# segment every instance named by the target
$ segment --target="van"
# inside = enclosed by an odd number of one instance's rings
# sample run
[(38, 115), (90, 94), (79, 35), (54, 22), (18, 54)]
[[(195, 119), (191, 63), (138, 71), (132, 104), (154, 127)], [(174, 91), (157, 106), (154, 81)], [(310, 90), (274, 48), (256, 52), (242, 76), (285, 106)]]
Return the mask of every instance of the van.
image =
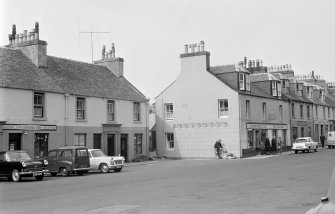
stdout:
[(332, 132), (328, 132), (327, 139), (328, 148), (335, 148), (335, 131), (330, 131)]
[(56, 176), (59, 172), (63, 176), (67, 176), (70, 174), (74, 174), (83, 175), (84, 173), (88, 173), (90, 166), (88, 151), (86, 147), (80, 146), (68, 146), (48, 151), (46, 159), (48, 162), (48, 169), (51, 175)]

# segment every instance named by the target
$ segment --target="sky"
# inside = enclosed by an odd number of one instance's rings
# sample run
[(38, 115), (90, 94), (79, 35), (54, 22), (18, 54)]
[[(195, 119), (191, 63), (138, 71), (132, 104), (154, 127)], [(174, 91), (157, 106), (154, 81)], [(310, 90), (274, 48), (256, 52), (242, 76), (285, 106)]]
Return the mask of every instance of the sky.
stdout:
[[(40, 39), (48, 43), (47, 51), (49, 55), (92, 63), (92, 53), (94, 61), (101, 59), (102, 46), (106, 44), (106, 50), (110, 49), (112, 42), (116, 46), (116, 56), (124, 58), (124, 76), (152, 102), (169, 85), (175, 80), (180, 72), (180, 54), (184, 52), (184, 44), (199, 43), (202, 39), (205, 43), (205, 50), (211, 53), (211, 66), (216, 66), (236, 63), (242, 60), (246, 56), (250, 59), (262, 59), (265, 66), (273, 66), (285, 64), (291, 64), (296, 75), (303, 74), (310, 74), (313, 69), (316, 75), (321, 75), (327, 82), (335, 82), (335, 78), (333, 64), (335, 60), (335, 0), (199, 0), (51, 0), (0, 0), (0, 46), (8, 45), (8, 36), (11, 32), (14, 23), (18, 34), (26, 30), (31, 31), (37, 21), (40, 27)], [(92, 50), (91, 45), (91, 34), (78, 32), (106, 32), (92, 34)]]

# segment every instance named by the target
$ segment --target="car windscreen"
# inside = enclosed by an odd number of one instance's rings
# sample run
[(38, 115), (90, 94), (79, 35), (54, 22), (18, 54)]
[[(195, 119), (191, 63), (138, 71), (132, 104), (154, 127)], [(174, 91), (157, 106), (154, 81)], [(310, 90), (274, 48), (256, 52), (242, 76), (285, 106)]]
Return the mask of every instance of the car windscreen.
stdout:
[(98, 150), (93, 150), (95, 151), (91, 151), (92, 156), (95, 157), (106, 157), (106, 155), (102, 152), (104, 151)]
[(27, 153), (23, 152), (8, 152), (7, 155), (7, 160), (10, 161), (31, 161), (31, 159), (28, 155)]
[(88, 156), (88, 153), (86, 149), (77, 149), (77, 156), (79, 157), (84, 156)]
[(295, 143), (303, 143), (307, 142), (307, 139), (296, 139)]

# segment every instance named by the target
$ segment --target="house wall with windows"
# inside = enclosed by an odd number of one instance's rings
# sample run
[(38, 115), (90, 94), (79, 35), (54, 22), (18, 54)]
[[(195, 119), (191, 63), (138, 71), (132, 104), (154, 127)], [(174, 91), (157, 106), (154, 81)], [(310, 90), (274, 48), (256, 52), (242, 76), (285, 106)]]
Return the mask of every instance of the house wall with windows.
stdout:
[[(214, 142), (221, 138), (227, 150), (240, 158), (240, 150), (238, 93), (233, 90), (224, 84), (218, 79), (207, 71), (209, 64), (209, 53), (205, 51), (195, 52), (196, 53), (181, 54), (181, 72), (175, 81), (156, 98), (156, 124), (157, 152), (158, 156), (165, 156), (171, 158), (214, 158)], [(227, 112), (219, 112), (220, 106), (220, 100), (228, 100), (228, 106)], [(173, 106), (173, 116), (171, 117), (171, 112), (165, 109), (170, 109), (171, 103)]]

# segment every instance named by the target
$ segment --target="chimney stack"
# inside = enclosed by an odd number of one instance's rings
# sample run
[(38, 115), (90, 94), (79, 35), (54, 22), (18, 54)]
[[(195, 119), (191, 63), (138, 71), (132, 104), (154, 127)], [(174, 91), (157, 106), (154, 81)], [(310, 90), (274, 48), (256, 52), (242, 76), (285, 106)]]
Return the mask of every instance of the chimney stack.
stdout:
[(124, 60), (123, 58), (115, 57), (115, 47), (114, 43), (112, 43), (110, 51), (109, 51), (106, 56), (105, 51), (105, 45), (103, 45), (102, 55), (102, 59), (97, 61), (94, 61), (94, 64), (104, 66), (106, 67), (113, 73), (117, 76), (120, 77), (124, 75)]

